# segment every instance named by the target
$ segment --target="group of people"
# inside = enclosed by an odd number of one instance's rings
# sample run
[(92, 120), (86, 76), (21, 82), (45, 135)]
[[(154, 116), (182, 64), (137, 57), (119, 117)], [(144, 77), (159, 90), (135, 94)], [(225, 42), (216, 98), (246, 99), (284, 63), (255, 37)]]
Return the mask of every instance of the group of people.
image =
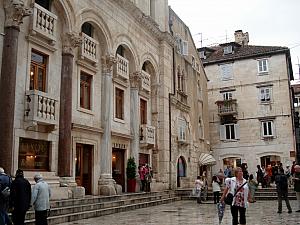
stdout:
[[(51, 196), (51, 192), (49, 186), (43, 179), (41, 174), (37, 174), (33, 177), (36, 183), (31, 190), (31, 185), (28, 180), (24, 177), (24, 173), (21, 169), (17, 169), (14, 180), (8, 175), (7, 175), (2, 167), (0, 167), (0, 225), (24, 225), (25, 217), (27, 211), (33, 206), (35, 211), (35, 225), (47, 225), (47, 220), (48, 212), (50, 209), (50, 205), (49, 200)], [(12, 222), (8, 215), (9, 209), (12, 214)]]
[(138, 171), (141, 183), (140, 188), (141, 191), (150, 192), (151, 190), (151, 186), (152, 178), (153, 176), (151, 167), (147, 164), (143, 165), (141, 165), (138, 167)]
[[(225, 179), (225, 188), (221, 197), (220, 202), (224, 203), (225, 199), (230, 192), (233, 197), (233, 200), (231, 206), (231, 210), (233, 225), (241, 224), (246, 224), (246, 209), (249, 203), (255, 202), (253, 190), (257, 188), (261, 178), (261, 170), (260, 166), (257, 166), (258, 170), (257, 175), (258, 183), (254, 178), (253, 174), (248, 175), (240, 166), (232, 170), (231, 171), (234, 177), (229, 177)], [(277, 171), (274, 171), (275, 174), (274, 179), (276, 186), (278, 201), (278, 209), (277, 213), (282, 213), (282, 199), (286, 202), (288, 213), (292, 213), (292, 209), (289, 202), (288, 196), (289, 180), (291, 180), (294, 186), (294, 190), (296, 194), (298, 204), (298, 208), (295, 212), (300, 212), (300, 165), (296, 165), (294, 162), (290, 175), (287, 171), (286, 172), (280, 164), (277, 168)], [(218, 194), (215, 198), (215, 193), (214, 184), (218, 183), (217, 176), (213, 179), (214, 202), (218, 201)]]

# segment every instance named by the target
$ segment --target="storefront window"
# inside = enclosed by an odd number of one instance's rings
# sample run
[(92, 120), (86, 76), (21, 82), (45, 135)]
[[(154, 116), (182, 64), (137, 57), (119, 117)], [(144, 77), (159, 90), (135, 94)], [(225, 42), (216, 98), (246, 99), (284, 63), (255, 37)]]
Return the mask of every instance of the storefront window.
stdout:
[(20, 138), (19, 151), (19, 165), (18, 165), (20, 169), (30, 171), (30, 170), (41, 171), (49, 171), (49, 156), (50, 142), (41, 140), (36, 140), (30, 139)]

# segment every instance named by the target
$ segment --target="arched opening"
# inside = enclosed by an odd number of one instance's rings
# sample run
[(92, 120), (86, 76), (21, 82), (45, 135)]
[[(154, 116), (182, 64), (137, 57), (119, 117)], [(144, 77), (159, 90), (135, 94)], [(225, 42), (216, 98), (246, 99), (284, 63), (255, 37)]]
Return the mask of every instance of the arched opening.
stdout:
[(88, 22), (86, 22), (82, 25), (81, 30), (81, 31), (90, 37), (93, 37), (94, 32), (94, 28), (92, 24)]
[(53, 1), (49, 0), (35, 0), (35, 3), (50, 11), (51, 3)]
[(186, 177), (186, 162), (183, 156), (181, 156), (178, 158), (177, 165), (177, 187), (180, 187), (181, 186), (180, 181), (181, 177)]
[(280, 156), (272, 155), (266, 155), (268, 156), (264, 156), (260, 158), (260, 160), (261, 166), (266, 168), (269, 165), (273, 166), (278, 165), (281, 163), (281, 159)]

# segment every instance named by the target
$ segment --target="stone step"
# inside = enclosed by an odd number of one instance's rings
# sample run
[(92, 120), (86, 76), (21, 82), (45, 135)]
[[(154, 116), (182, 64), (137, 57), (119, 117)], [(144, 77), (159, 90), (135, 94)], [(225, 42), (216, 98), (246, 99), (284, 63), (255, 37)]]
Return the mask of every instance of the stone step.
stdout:
[[(111, 207), (92, 210), (73, 213), (55, 216), (51, 216), (48, 218), (49, 224), (56, 224), (74, 221), (84, 219), (106, 215), (131, 210), (153, 206), (163, 204), (165, 204), (179, 200), (179, 198), (175, 197), (171, 197), (167, 198), (139, 203), (124, 205), (118, 206), (114, 207), (114, 206)], [(34, 225), (34, 219), (30, 219), (32, 220), (27, 220), (25, 224), (28, 225)]]

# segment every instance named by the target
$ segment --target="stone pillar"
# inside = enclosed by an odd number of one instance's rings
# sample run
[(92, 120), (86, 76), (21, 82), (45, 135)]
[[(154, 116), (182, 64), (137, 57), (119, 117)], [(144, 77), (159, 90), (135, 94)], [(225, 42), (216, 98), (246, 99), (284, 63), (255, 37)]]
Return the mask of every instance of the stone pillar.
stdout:
[(132, 139), (131, 143), (130, 156), (134, 158), (137, 165), (138, 165), (139, 157), (139, 133), (140, 129), (139, 127), (140, 123), (139, 108), (139, 88), (141, 84), (141, 74), (140, 72), (136, 72), (132, 74), (130, 74), (130, 87), (131, 85), (130, 94), (130, 124)]
[(19, 34), (20, 30), (20, 25), (24, 17), (30, 15), (31, 11), (27, 8), (24, 7), (23, 1), (14, 1), (4, 0), (5, 20), (4, 36), (2, 58), (2, 63), (0, 79), (0, 147), (0, 164), (5, 170), (9, 174), (13, 174), (13, 162), (14, 140), (14, 125), (15, 103), (15, 96), (17, 69), (18, 41)]
[(58, 162), (58, 175), (61, 177), (72, 177), (72, 161), (73, 157), (72, 152), (71, 129), (72, 121), (72, 83), (74, 54), (73, 51), (75, 47), (79, 46), (81, 42), (81, 38), (77, 35), (73, 33), (67, 33), (63, 35), (62, 34), (63, 48), (62, 54), (61, 77), (60, 106), (59, 125), (59, 139)]
[(102, 116), (101, 121), (103, 129), (103, 134), (101, 142), (101, 152), (100, 157), (101, 155), (100, 163), (101, 173), (100, 178), (98, 183), (99, 187), (99, 195), (115, 195), (116, 193), (115, 185), (116, 183), (112, 178), (112, 156), (111, 133), (111, 127), (113, 110), (112, 109), (113, 104), (112, 103), (112, 96), (113, 92), (112, 87), (112, 80), (113, 66), (116, 62), (116, 59), (112, 56), (106, 56), (102, 58), (102, 95), (101, 93), (102, 99)]

